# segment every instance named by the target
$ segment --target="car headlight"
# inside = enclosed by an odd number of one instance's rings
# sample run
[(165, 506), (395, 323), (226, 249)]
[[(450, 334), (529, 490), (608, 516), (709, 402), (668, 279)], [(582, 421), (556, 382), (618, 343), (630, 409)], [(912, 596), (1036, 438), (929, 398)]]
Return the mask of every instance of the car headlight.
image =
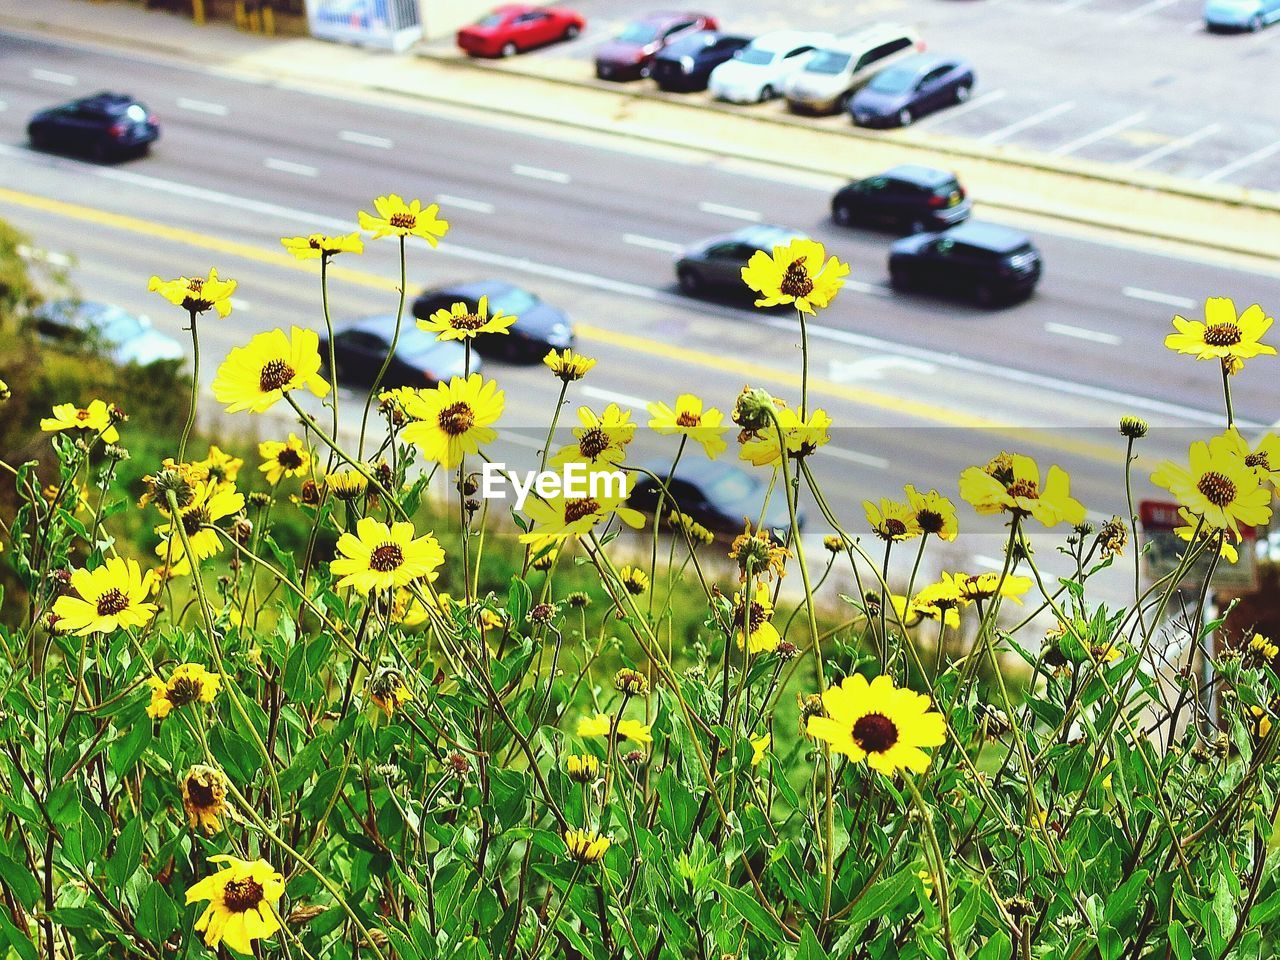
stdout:
[(687, 56), (682, 56), (679, 61), (682, 71), (687, 74), (693, 71), (695, 65), (694, 58)]

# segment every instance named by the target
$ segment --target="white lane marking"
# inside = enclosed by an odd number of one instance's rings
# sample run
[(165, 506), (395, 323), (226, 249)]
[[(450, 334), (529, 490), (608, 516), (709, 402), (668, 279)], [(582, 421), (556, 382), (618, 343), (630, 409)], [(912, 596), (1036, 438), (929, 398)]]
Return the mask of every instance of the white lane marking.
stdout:
[(444, 194), (438, 194), (435, 199), (444, 207), (451, 207), (486, 214), (492, 214), (496, 210), (492, 203)]
[(702, 201), (698, 206), (700, 211), (707, 213), (753, 222), (760, 222), (763, 218), (761, 213), (752, 210), (710, 202)]
[(187, 98), (177, 98), (176, 104), (179, 108), (194, 112), (202, 113), (215, 116), (228, 116), (229, 108), (223, 104)]
[(1003, 570), (1004, 566), (1003, 561), (987, 555), (979, 554), (974, 554), (971, 559), (975, 565), (994, 570)]
[(867, 454), (827, 445), (819, 448), (818, 452), (837, 459), (867, 466), (877, 469), (888, 469), (890, 465), (889, 461), (882, 458)]
[(684, 249), (683, 245), (674, 242), (628, 233), (623, 235), (623, 241), (630, 245), (670, 253), (678, 253)]
[(0, 112), (7, 110), (8, 106), (7, 102), (0, 100)]
[(1128, 165), (1134, 168), (1145, 167), (1173, 153), (1186, 148), (1216, 133), (1222, 126), (1218, 123), (1212, 123), (1198, 130), (1176, 139), (1139, 157)]
[(828, 378), (837, 383), (846, 383), (861, 380), (885, 380), (888, 373), (899, 371), (913, 374), (930, 375), (936, 372), (937, 368), (935, 364), (912, 358), (892, 355), (866, 357), (852, 362), (835, 359), (829, 360), (828, 371)]
[(316, 167), (276, 158), (265, 158), (264, 165), (270, 169), (307, 177), (316, 177), (319, 171)]
[(1064, 0), (1064, 2), (1059, 3), (1052, 8), (1051, 12), (1055, 14), (1061, 14), (1084, 6), (1094, 1), (1092, 0)]
[(78, 82), (75, 76), (65, 73), (38, 68), (31, 68), (30, 75), (33, 79), (65, 86), (74, 86)]
[(1218, 182), (1246, 167), (1266, 159), (1280, 152), (1280, 140), (1267, 146), (1263, 147), (1233, 161), (1211, 172), (1200, 178), (1202, 182)]
[(338, 135), (339, 139), (345, 142), (360, 145), (389, 150), (394, 147), (394, 143), (390, 138), (353, 131), (343, 130)]
[(570, 175), (561, 171), (552, 170), (520, 164), (515, 164), (511, 166), (512, 173), (529, 178), (562, 184), (568, 184), (571, 180)]
[(1052, 322), (1046, 322), (1043, 328), (1048, 332), (1054, 334), (1113, 346), (1121, 343), (1121, 337), (1112, 334), (1071, 325)]
[(249, 302), (236, 297), (230, 297), (229, 301), (233, 310), (240, 311), (247, 311), (251, 308)]
[(1195, 305), (1195, 301), (1189, 298), (1135, 287), (1124, 287), (1122, 293), (1131, 298), (1165, 305), (1187, 310)]
[(1150, 0), (1119, 18), (1116, 22), (1120, 24), (1126, 24), (1181, 1), (1179, 0)]
[(581, 388), (581, 393), (585, 396), (595, 399), (643, 409), (647, 408), (649, 401), (627, 394), (587, 385)]
[(1007, 97), (1007, 89), (997, 89), (972, 98), (965, 103), (946, 110), (940, 111), (913, 124), (913, 129), (918, 130), (925, 127), (932, 127), (962, 115), (977, 108), (997, 102)]
[(1090, 133), (1078, 137), (1048, 151), (1050, 155), (1067, 155), (1106, 138), (1115, 133), (1141, 122), (1150, 115), (1145, 111), (1140, 111), (1106, 125)]
[(1065, 101), (1031, 115), (987, 134), (980, 138), (980, 142), (991, 143), (998, 143), (1024, 130), (1049, 120), (1073, 109), (1076, 105), (1074, 101)]
[(24, 244), (20, 244), (15, 248), (18, 255), (28, 260), (39, 261), (62, 267), (66, 267), (72, 265), (72, 257), (59, 252), (30, 247)]

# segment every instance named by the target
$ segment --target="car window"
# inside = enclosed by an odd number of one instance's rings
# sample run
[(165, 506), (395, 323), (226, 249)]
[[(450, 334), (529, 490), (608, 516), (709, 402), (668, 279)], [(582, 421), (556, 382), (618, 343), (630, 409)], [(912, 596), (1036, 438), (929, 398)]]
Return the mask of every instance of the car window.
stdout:
[(146, 330), (143, 324), (136, 318), (122, 310), (107, 310), (94, 319), (94, 325), (102, 339), (115, 344), (123, 343), (140, 335)]
[(877, 193), (885, 191), (889, 181), (883, 177), (871, 177), (860, 182), (859, 186), (869, 192)]
[(858, 69), (866, 67), (910, 46), (911, 41), (903, 36), (892, 41), (880, 45), (866, 52), (859, 60)]
[(518, 316), (537, 305), (537, 298), (527, 291), (517, 288), (512, 288), (497, 295), (491, 295), (488, 301), (489, 310), (491, 314), (496, 310), (500, 310), (505, 314)]
[(756, 488), (752, 478), (744, 472), (737, 471), (723, 475), (712, 484), (710, 492), (718, 499), (722, 501), (738, 502), (750, 497)]
[(734, 57), (744, 63), (752, 65), (768, 65), (774, 61), (775, 56), (772, 52), (752, 47), (741, 49)]
[(669, 38), (685, 30), (694, 25), (695, 21), (689, 20), (685, 20), (674, 24), (665, 31), (664, 36)]
[(958, 244), (953, 240), (948, 238), (941, 238), (934, 242), (933, 249), (939, 256), (948, 257), (952, 257)]
[(738, 244), (734, 242), (724, 242), (708, 248), (705, 255), (711, 259), (731, 259), (735, 254)]
[(504, 15), (498, 14), (491, 14), (476, 21), (476, 26), (490, 28), (498, 26), (502, 24), (504, 19)]
[(852, 56), (846, 52), (827, 50), (818, 50), (805, 68), (806, 72), (828, 75), (837, 74), (847, 68)]
[(789, 59), (804, 54), (811, 52), (814, 49), (812, 45), (804, 45), (796, 48), (785, 54), (785, 59)]
[(902, 93), (913, 89), (916, 79), (916, 71), (908, 67), (895, 67), (878, 73), (869, 83), (868, 88), (874, 91), (889, 94)]
[(940, 80), (950, 72), (951, 67), (948, 65), (943, 65), (932, 70), (925, 74), (918, 83), (917, 87), (927, 86)]
[(643, 22), (638, 22), (627, 25), (619, 35), (617, 39), (623, 42), (645, 45), (658, 38), (658, 29), (654, 24)]

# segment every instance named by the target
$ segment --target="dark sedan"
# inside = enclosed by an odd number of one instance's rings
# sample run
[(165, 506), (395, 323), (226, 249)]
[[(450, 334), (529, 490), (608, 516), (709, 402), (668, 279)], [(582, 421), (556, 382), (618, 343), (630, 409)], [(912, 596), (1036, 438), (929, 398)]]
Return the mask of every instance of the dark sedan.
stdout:
[(940, 233), (925, 233), (898, 240), (892, 245), (889, 263), (890, 280), (895, 289), (921, 289), (929, 292), (970, 296), (985, 307), (1030, 296), (1042, 274), (1041, 255), (1024, 233), (998, 225), (969, 221)]
[(31, 145), (35, 150), (69, 152), (87, 155), (98, 162), (106, 162), (127, 156), (145, 153), (161, 134), (158, 120), (144, 105), (128, 95), (103, 92), (38, 112), (28, 123), (28, 137)]
[(717, 290), (734, 292), (744, 297), (750, 292), (741, 279), (741, 271), (754, 253), (761, 250), (771, 254), (775, 246), (784, 246), (796, 239), (804, 239), (806, 235), (785, 228), (767, 225), (748, 226), (732, 233), (713, 237), (692, 246), (683, 252), (676, 262), (676, 276), (682, 291), (693, 296), (700, 296)]
[(419, 319), (428, 319), (438, 310), (448, 310), (456, 303), (464, 303), (468, 311), (476, 311), (481, 297), (486, 297), (490, 316), (497, 312), (518, 318), (506, 334), (483, 334), (473, 339), (474, 348), (483, 356), (519, 362), (539, 362), (551, 351), (574, 347), (575, 337), (571, 323), (564, 312), (540, 299), (536, 294), (501, 280), (483, 280), (424, 290), (413, 302), (412, 313)]
[(917, 164), (902, 164), (880, 174), (851, 182), (837, 192), (832, 200), (832, 219), (842, 226), (864, 225), (887, 228), (909, 234), (945, 229), (967, 219), (971, 211), (971, 203), (953, 173)]
[[(668, 495), (663, 509), (664, 515), (676, 507), (715, 534), (730, 535), (741, 533), (746, 519), (755, 524), (764, 505), (767, 483), (755, 474), (749, 473), (729, 462), (690, 458), (679, 463), (673, 478), (670, 473), (670, 462), (645, 464), (646, 472), (636, 472), (634, 486), (629, 498), (629, 505), (651, 516), (657, 504), (661, 485), (650, 473), (668, 484)], [(789, 528), (789, 518), (785, 500), (774, 493), (761, 527), (781, 532)], [(798, 524), (804, 526), (804, 514), (797, 514)]]
[(655, 56), (666, 47), (695, 32), (716, 29), (718, 25), (714, 17), (697, 13), (662, 12), (647, 15), (628, 24), (617, 36), (600, 47), (595, 58), (596, 75), (601, 79), (616, 81), (633, 80), (648, 76)]
[(906, 126), (920, 117), (947, 106), (965, 102), (971, 94), (975, 81), (975, 75), (971, 65), (965, 59), (929, 54), (917, 54), (876, 75), (851, 101), (849, 111), (853, 121), (857, 126), (874, 127)]
[(150, 319), (144, 316), (136, 316), (115, 305), (97, 302), (60, 299), (43, 304), (34, 313), (37, 332), (48, 343), (67, 344), (91, 343), (101, 347), (114, 362), (120, 365), (136, 364), (142, 366), (164, 361), (181, 361), (185, 354), (183, 344), (174, 338), (154, 330)]
[[(465, 350), (461, 344), (451, 341), (439, 341), (431, 334), (418, 329), (413, 317), (404, 317), (395, 354), (382, 382), (382, 387), (428, 387), (465, 374)], [(394, 333), (396, 319), (394, 315), (377, 315), (351, 321), (336, 326), (333, 339), (338, 381), (342, 384), (357, 387), (371, 387), (386, 359)], [(324, 366), (328, 367), (329, 349), (327, 337), (321, 332), (319, 349)], [(480, 358), (472, 356), (470, 372), (477, 372), (481, 366)]]
[(688, 92), (706, 90), (711, 70), (733, 57), (735, 52), (750, 44), (750, 38), (725, 34), (711, 30), (696, 33), (668, 46), (655, 56), (650, 74), (661, 90), (675, 92)]

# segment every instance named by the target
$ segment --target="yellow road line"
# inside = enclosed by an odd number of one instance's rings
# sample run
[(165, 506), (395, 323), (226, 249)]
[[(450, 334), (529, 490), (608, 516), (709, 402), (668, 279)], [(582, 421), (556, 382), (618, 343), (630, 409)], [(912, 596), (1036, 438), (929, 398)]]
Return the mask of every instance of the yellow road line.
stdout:
[[(0, 202), (100, 226), (173, 242), (258, 263), (319, 275), (316, 262), (298, 260), (284, 250), (277, 250), (64, 201), (0, 187)], [(1075, 454), (1104, 463), (1123, 463), (1124, 455), (1120, 449), (1060, 436), (1047, 443), (1041, 430), (1021, 428), (927, 403), (810, 376), (809, 385), (812, 396), (826, 396), (951, 427), (969, 429), (1020, 442)], [(780, 384), (798, 390), (801, 374), (760, 363), (653, 341), (644, 337), (580, 323), (576, 329), (587, 340), (622, 348), (631, 352), (742, 377), (745, 382)], [(328, 272), (332, 278), (375, 289), (399, 291), (395, 281), (374, 273), (333, 265)]]

